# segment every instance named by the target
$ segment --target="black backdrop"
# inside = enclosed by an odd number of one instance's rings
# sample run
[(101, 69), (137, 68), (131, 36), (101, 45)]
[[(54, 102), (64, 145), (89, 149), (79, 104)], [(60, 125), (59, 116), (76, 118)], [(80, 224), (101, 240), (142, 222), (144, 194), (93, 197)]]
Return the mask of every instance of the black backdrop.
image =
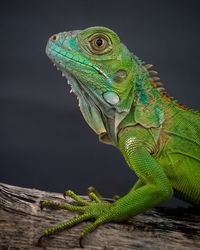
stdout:
[[(89, 185), (93, 185), (105, 196), (110, 196), (116, 194), (125, 194), (131, 187), (135, 181), (135, 176), (128, 168), (117, 150), (113, 147), (100, 144), (97, 137), (84, 121), (77, 105), (76, 97), (69, 95), (69, 87), (65, 85), (65, 81), (52, 65), (44, 51), (48, 37), (54, 33), (66, 30), (82, 29), (90, 26), (101, 25), (106, 26), (116, 31), (127, 46), (131, 50), (146, 62), (153, 63), (169, 93), (185, 104), (195, 109), (199, 109), (199, 94), (200, 82), (199, 78), (200, 56), (200, 18), (198, 1), (134, 1), (109, 1), (101, 0), (97, 1), (83, 0), (66, 1), (62, 0), (24, 1), (1, 1), (0, 12), (0, 114), (0, 182), (61, 192), (68, 187), (83, 195)], [(177, 204), (176, 199), (169, 204)]]

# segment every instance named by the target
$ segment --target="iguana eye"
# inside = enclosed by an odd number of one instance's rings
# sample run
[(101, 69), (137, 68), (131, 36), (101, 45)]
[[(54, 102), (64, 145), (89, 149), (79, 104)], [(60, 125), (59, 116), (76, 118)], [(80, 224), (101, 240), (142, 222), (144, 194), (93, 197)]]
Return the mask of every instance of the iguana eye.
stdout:
[(108, 44), (108, 39), (102, 35), (99, 35), (94, 37), (90, 40), (90, 44), (93, 50), (97, 52), (99, 52), (103, 51), (108, 47), (109, 43)]

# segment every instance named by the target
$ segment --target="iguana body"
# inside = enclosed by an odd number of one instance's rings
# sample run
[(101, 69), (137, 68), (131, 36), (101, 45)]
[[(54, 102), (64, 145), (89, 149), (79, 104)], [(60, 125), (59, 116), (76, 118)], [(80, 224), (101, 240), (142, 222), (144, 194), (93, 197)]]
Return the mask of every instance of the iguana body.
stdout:
[(123, 155), (128, 165), (138, 176), (138, 180), (128, 194), (112, 203), (101, 201), (95, 192), (88, 192), (93, 201), (89, 202), (84, 200), (69, 190), (66, 194), (78, 201), (77, 206), (68, 204), (57, 204), (50, 201), (43, 201), (41, 207), (62, 208), (79, 212), (81, 215), (71, 220), (47, 230), (44, 235), (49, 235), (89, 219), (93, 217), (94, 221), (81, 233), (81, 239), (99, 225), (111, 221), (120, 221), (143, 212), (170, 199), (173, 195), (194, 205), (200, 206), (200, 117), (198, 113), (184, 107), (167, 96), (160, 85), (157, 72), (151, 70), (151, 65), (146, 65), (130, 52), (120, 41), (117, 35), (112, 31), (103, 27), (93, 27), (82, 31), (64, 32), (53, 36), (49, 39), (46, 50), (47, 54), (57, 67), (68, 79), (73, 91), (78, 97), (80, 109), (86, 121), (99, 136), (101, 142), (111, 144), (119, 149)]

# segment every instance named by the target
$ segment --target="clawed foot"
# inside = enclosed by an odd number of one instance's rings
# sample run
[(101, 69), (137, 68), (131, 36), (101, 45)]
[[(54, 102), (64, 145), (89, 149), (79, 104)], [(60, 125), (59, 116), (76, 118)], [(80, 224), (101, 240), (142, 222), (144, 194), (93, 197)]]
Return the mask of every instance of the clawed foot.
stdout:
[(64, 193), (64, 197), (68, 196), (73, 199), (76, 203), (75, 204), (63, 203), (59, 203), (51, 201), (41, 201), (40, 205), (41, 209), (45, 208), (56, 209), (62, 209), (74, 212), (78, 212), (79, 215), (69, 220), (50, 228), (48, 228), (40, 238), (38, 242), (41, 246), (41, 242), (44, 237), (55, 234), (66, 229), (68, 229), (82, 222), (90, 219), (94, 219), (94, 221), (82, 231), (79, 242), (81, 247), (83, 247), (83, 239), (91, 232), (100, 225), (112, 220), (113, 216), (113, 204), (106, 201), (102, 201), (100, 195), (93, 187), (89, 187), (88, 192), (89, 200), (84, 199), (73, 192), (73, 191), (69, 190)]

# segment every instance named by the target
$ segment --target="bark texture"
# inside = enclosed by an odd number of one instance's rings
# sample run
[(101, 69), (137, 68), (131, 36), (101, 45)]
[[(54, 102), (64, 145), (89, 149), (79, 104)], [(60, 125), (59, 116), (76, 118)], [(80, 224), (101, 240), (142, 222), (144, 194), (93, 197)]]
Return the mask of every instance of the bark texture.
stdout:
[[(37, 243), (39, 238), (45, 229), (51, 226), (69, 219), (75, 215), (71, 212), (60, 210), (51, 210), (47, 209), (41, 210), (38, 203), (42, 200), (64, 201), (62, 194), (46, 192), (34, 189), (23, 188), (0, 183), (0, 249), (11, 249), (15, 250), (20, 249), (45, 249), (49, 250), (58, 249), (79, 249), (79, 237), (81, 230), (90, 222), (85, 222), (69, 230), (61, 232), (56, 235), (42, 240), (42, 245), (38, 247)], [(119, 224), (115, 223), (109, 223), (101, 226), (87, 237), (84, 243), (85, 249), (92, 249), (97, 250), (104, 249), (163, 249), (200, 249), (200, 213), (199, 209), (189, 208), (180, 208), (176, 209), (162, 208), (157, 208)]]

